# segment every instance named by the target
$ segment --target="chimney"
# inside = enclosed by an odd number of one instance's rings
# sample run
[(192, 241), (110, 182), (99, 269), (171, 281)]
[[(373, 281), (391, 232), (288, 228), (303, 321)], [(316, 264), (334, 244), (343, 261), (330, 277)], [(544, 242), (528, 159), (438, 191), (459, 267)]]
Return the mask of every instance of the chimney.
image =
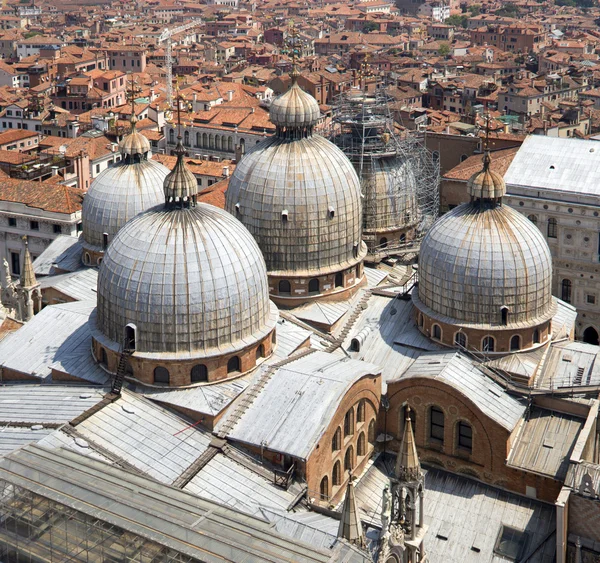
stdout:
[(230, 174), (230, 171), (229, 166), (225, 165), (227, 166), (223, 166), (223, 174), (222, 172), (223, 177), (228, 178)]
[(227, 99), (230, 103), (232, 101), (233, 97), (233, 90), (229, 90), (227, 93)]

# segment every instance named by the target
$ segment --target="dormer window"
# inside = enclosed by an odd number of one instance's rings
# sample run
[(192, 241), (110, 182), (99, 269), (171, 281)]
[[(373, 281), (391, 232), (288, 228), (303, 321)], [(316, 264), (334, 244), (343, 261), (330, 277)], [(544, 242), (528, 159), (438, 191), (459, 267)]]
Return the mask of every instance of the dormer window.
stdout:
[(288, 219), (288, 210), (286, 209), (285, 208), (282, 212), (281, 217), (283, 222), (286, 223), (287, 223)]
[(328, 211), (328, 215), (329, 219), (333, 219), (335, 215), (335, 211), (333, 206), (329, 206)]

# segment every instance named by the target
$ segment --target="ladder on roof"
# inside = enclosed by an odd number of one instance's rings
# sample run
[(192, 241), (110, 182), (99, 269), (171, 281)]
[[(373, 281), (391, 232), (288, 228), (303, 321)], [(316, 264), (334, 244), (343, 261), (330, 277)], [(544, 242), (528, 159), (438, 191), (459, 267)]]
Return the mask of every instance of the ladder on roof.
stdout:
[(128, 339), (125, 339), (119, 355), (119, 359), (116, 372), (113, 379), (111, 389), (111, 393), (120, 396), (125, 377), (128, 371), (128, 363), (129, 357), (134, 353), (134, 349), (127, 347)]

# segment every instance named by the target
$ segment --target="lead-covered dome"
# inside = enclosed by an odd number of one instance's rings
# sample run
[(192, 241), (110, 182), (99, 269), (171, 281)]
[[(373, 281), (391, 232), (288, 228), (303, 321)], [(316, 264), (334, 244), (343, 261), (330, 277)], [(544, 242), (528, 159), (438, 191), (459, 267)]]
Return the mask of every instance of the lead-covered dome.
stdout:
[(176, 353), (179, 360), (188, 357), (204, 358), (232, 353), (255, 343), (272, 331), (276, 321), (276, 309), (269, 300), (266, 268), (258, 246), (248, 231), (228, 213), (206, 203), (190, 208), (150, 211), (136, 217), (120, 230), (105, 254), (99, 273), (98, 286), (97, 329), (110, 341), (121, 343), (127, 325), (134, 325), (136, 332), (135, 354), (165, 359), (171, 353)]
[[(128, 221), (140, 213), (164, 203), (163, 181), (170, 172), (165, 166), (148, 158), (150, 148), (146, 138), (139, 134), (133, 126), (132, 133), (124, 138), (120, 145), (122, 157), (120, 162), (102, 172), (92, 183), (84, 198), (82, 209), (83, 239), (83, 246), (88, 255), (101, 256), (107, 243), (111, 242), (118, 231)], [(145, 145), (138, 137), (146, 141)], [(108, 240), (105, 241), (105, 232)]]
[(502, 308), (507, 308), (506, 324), (533, 324), (546, 320), (554, 312), (551, 292), (552, 276), (552, 260), (548, 246), (541, 232), (531, 221), (508, 206), (477, 202), (458, 206), (438, 220), (427, 233), (421, 244), (419, 258), (418, 302), (435, 315), (447, 318), (448, 322), (461, 324), (502, 325)]
[[(362, 240), (362, 211), (360, 182), (352, 164), (340, 149), (324, 138), (312, 132), (319, 115), (317, 102), (297, 86), (294, 76), (291, 89), (275, 100), (271, 108), (271, 119), (277, 126), (276, 134), (253, 147), (238, 164), (231, 178), (226, 195), (226, 209), (243, 223), (256, 239), (264, 256), (270, 276), (306, 278), (339, 274), (335, 287), (345, 289), (363, 279), (360, 268), (350, 276), (347, 270), (361, 263), (366, 253), (366, 248)], [(333, 280), (323, 279), (316, 280), (310, 292), (315, 294), (334, 289)], [(291, 288), (291, 293), (297, 297), (308, 291), (305, 285)], [(286, 291), (290, 292), (284, 279)]]

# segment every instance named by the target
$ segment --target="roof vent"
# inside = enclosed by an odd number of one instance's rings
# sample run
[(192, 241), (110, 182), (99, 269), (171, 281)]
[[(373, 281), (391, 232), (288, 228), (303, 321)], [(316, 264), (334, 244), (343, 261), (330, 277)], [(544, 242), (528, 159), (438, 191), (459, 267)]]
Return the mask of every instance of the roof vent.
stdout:
[(448, 540), (450, 533), (450, 529), (451, 529), (449, 524), (445, 522), (443, 522), (440, 527), (436, 535), (437, 539)]

